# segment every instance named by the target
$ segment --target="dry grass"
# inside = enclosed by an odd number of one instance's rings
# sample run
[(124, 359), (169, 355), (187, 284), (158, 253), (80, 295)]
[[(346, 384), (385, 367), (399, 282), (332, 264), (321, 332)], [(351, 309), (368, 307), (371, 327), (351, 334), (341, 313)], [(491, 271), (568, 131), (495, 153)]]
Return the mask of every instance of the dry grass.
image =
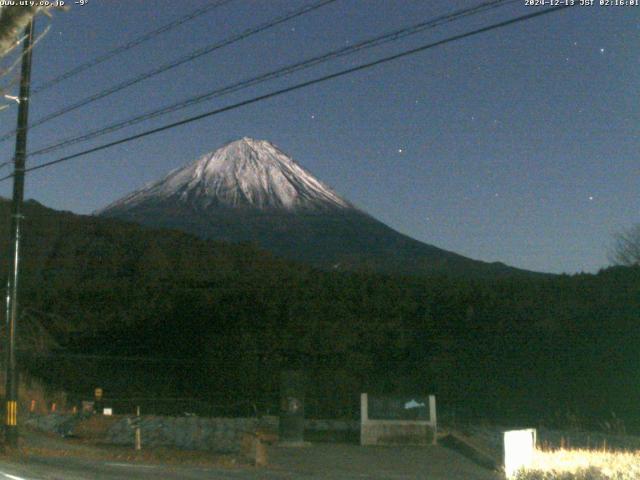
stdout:
[(532, 466), (524, 472), (519, 473), (516, 477), (517, 480), (640, 480), (640, 452), (614, 452), (590, 450), (573, 450), (562, 449), (546, 451), (536, 450)]
[[(19, 412), (23, 413), (28, 412), (40, 414), (45, 414), (51, 411), (52, 405), (55, 404), (57, 411), (62, 411), (66, 409), (67, 400), (65, 393), (57, 391), (53, 392), (49, 391), (43, 384), (33, 379), (27, 382), (21, 381), (18, 388)], [(4, 394), (4, 389), (1, 389), (3, 396)]]
[[(66, 393), (59, 391), (54, 391), (48, 388), (40, 381), (25, 374), (20, 377), (18, 388), (18, 404), (19, 402), (18, 414), (21, 415), (26, 413), (45, 414), (50, 413), (54, 403), (57, 412), (66, 411), (67, 405)], [(5, 397), (5, 378), (4, 371), (0, 371), (0, 397)]]

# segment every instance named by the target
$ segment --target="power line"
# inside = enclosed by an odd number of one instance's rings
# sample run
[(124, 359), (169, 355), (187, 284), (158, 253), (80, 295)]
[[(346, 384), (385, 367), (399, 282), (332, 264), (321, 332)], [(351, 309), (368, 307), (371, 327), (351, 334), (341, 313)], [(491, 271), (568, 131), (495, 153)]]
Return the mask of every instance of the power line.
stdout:
[(182, 17), (179, 18), (154, 30), (148, 32), (93, 59), (81, 64), (70, 70), (34, 88), (33, 95), (48, 89), (59, 83), (121, 54), (179, 26), (187, 22), (234, 1), (235, 0), (219, 0), (195, 10)]
[[(137, 76), (119, 83), (86, 98), (74, 104), (70, 105), (37, 120), (29, 125), (30, 129), (43, 124), (70, 112), (125, 89), (136, 84), (194, 60), (202, 56), (247, 38), (256, 34), (320, 8), (337, 0), (320, 0), (320, 1), (288, 13), (275, 19), (244, 31), (219, 42), (197, 49), (182, 57)], [(15, 134), (15, 130), (0, 136), (0, 142), (7, 140)]]
[(163, 115), (187, 108), (205, 101), (231, 93), (320, 64), (333, 59), (353, 54), (365, 49), (375, 47), (419, 33), (428, 28), (433, 28), (469, 16), (485, 12), (521, 0), (492, 0), (473, 7), (463, 9), (365, 40), (351, 46), (345, 47), (286, 66), (261, 75), (232, 84), (137, 116), (89, 132), (79, 136), (64, 139), (55, 144), (44, 147), (30, 153), (30, 157), (47, 153), (78, 143), (86, 141)]
[[(135, 140), (199, 120), (261, 101), (327, 81), (421, 52), (449, 43), (500, 28), (504, 27), (569, 8), (569, 4), (548, 9), (517, 17), (485, 27), (461, 34), (405, 51), (354, 67), (278, 90), (240, 102), (179, 121), (175, 122), (134, 135), (117, 140), (89, 149), (32, 167), (26, 168), (25, 173), (51, 166)], [(9, 179), (13, 175), (9, 175), (0, 178), (0, 182)]]

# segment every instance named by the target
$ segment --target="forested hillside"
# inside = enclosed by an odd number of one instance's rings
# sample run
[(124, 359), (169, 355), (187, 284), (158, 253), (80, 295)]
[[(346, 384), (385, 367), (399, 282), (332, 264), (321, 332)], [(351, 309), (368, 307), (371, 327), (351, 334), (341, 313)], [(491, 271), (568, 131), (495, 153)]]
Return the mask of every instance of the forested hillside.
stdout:
[[(60, 346), (48, 351), (20, 351), (25, 369), (74, 395), (88, 397), (97, 384), (111, 395), (187, 396), (216, 401), (254, 400), (260, 404), (277, 390), (279, 370), (295, 366), (307, 370), (309, 398), (318, 414), (336, 416), (355, 411), (360, 391), (403, 392), (436, 392), (443, 412), (497, 419), (554, 421), (574, 415), (594, 423), (615, 413), (633, 427), (639, 390), (639, 356), (640, 268), (612, 268), (595, 275), (469, 280), (444, 277), (404, 277), (321, 271), (278, 259), (249, 245), (229, 245), (204, 241), (178, 232), (148, 229), (112, 220), (55, 212), (30, 201), (26, 207), (21, 305), (26, 315), (37, 319)], [(1, 223), (2, 251), (7, 252), (8, 222)], [(1, 214), (8, 219), (8, 204), (3, 201)], [(6, 260), (1, 273), (6, 276)]]

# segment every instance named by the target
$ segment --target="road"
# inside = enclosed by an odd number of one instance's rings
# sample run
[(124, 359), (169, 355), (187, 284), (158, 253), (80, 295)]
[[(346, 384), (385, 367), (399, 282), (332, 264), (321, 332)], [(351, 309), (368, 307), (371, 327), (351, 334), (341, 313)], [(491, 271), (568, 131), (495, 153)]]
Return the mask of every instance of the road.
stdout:
[(98, 460), (87, 460), (77, 457), (55, 456), (30, 456), (28, 460), (20, 461), (0, 459), (0, 480), (113, 480), (117, 479), (148, 480), (152, 479), (183, 480), (285, 480), (292, 479), (347, 480), (414, 480), (418, 479), (441, 480), (498, 480), (504, 478), (499, 474), (481, 467), (453, 451), (439, 446), (421, 447), (361, 447), (357, 445), (337, 444), (317, 444), (304, 448), (283, 448), (271, 447), (269, 451), (269, 468), (237, 467), (228, 468), (154, 464)]

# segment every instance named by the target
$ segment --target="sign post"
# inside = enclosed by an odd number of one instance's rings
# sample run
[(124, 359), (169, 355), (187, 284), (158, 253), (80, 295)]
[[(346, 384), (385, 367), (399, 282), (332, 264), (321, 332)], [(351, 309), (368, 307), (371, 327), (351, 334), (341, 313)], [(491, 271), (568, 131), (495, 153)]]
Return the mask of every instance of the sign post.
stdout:
[(103, 389), (101, 388), (95, 388), (94, 393), (94, 397), (95, 401), (94, 406), (96, 412), (100, 414), (103, 414), (103, 406), (102, 402), (103, 396)]
[(533, 461), (534, 454), (536, 443), (536, 429), (525, 429), (521, 430), (504, 431), (504, 468), (507, 479), (515, 478), (518, 471), (524, 468), (530, 467)]
[(280, 406), (279, 436), (281, 445), (296, 446), (300, 446), (304, 445), (304, 375), (302, 371), (298, 370), (287, 370), (282, 372), (280, 394), (281, 401)]

